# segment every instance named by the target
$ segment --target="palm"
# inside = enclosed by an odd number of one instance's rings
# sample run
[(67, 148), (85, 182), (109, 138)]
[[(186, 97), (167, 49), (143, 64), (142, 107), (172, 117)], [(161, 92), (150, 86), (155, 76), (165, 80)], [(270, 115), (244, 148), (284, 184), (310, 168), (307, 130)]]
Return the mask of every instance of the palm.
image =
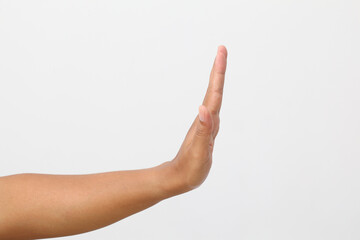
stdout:
[(224, 82), (226, 67), (227, 51), (224, 46), (219, 46), (217, 54), (210, 76), (208, 88), (202, 105), (206, 107), (199, 107), (200, 115), (202, 112), (205, 119), (204, 123), (199, 121), (199, 115), (197, 115), (188, 132), (178, 153), (172, 162), (181, 178), (185, 179), (187, 190), (193, 189), (199, 186), (206, 178), (212, 165), (212, 155), (215, 139), (218, 133), (220, 121), (219, 114), (221, 106), (222, 100)]

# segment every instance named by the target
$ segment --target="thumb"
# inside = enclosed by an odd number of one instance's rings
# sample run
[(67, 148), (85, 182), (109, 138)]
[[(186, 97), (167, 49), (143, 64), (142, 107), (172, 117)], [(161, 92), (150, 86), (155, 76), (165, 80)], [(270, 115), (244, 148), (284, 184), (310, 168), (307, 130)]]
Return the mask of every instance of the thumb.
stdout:
[(199, 109), (199, 113), (196, 128), (195, 134), (194, 135), (193, 144), (195, 147), (199, 147), (198, 149), (204, 148), (204, 146), (207, 151), (209, 144), (210, 146), (212, 136), (212, 132), (213, 122), (212, 117), (209, 111), (206, 106), (200, 104)]

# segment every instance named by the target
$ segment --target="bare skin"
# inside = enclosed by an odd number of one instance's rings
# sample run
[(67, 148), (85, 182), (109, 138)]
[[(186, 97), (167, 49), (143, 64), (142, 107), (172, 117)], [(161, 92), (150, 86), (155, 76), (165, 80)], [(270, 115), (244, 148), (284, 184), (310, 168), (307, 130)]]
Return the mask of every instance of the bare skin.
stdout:
[(0, 177), (0, 239), (15, 240), (25, 240), (67, 236), (87, 232), (104, 227), (145, 209), (167, 198), (187, 192), (200, 186), (205, 180), (211, 168), (214, 142), (219, 130), (219, 115), (222, 99), (227, 57), (227, 49), (223, 46), (219, 46), (210, 76), (208, 88), (202, 104), (199, 108), (199, 112), (191, 126), (175, 158), (160, 165), (151, 168), (135, 170), (119, 171), (82, 175), (58, 175), (26, 173)]

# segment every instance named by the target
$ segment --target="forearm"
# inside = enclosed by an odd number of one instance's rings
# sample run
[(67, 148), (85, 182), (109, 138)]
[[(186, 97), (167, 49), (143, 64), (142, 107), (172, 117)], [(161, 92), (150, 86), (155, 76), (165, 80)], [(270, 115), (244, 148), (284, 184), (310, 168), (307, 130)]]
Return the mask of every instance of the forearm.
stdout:
[(151, 168), (138, 170), (122, 171), (84, 175), (59, 175), (37, 174), (20, 174), (0, 178), (0, 239), (29, 239), (55, 237), (77, 234), (97, 229), (113, 223), (153, 205), (173, 195), (166, 180), (170, 174), (164, 164)]

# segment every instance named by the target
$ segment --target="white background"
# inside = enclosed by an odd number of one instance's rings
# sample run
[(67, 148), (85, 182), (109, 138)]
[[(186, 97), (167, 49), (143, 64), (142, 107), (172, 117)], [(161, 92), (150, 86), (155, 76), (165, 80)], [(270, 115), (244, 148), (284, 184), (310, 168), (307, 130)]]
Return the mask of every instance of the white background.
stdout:
[(207, 87), (209, 74), (218, 45), (223, 44), (229, 49), (228, 66), (219, 133), (214, 151), (213, 166), (206, 182), (196, 190), (164, 201), (147, 210), (100, 230), (62, 239), (198, 239), (360, 239), (360, 116), (359, 112), (360, 102), (360, 2), (356, 0), (323, 1), (319, 0), (293, 1), (288, 0), (158, 1), (100, 1), (90, 0), (32, 1), (0, 0), (0, 175), (28, 172), (60, 174), (79, 174), (150, 167), (171, 159), (175, 156), (186, 133), (196, 115)]

